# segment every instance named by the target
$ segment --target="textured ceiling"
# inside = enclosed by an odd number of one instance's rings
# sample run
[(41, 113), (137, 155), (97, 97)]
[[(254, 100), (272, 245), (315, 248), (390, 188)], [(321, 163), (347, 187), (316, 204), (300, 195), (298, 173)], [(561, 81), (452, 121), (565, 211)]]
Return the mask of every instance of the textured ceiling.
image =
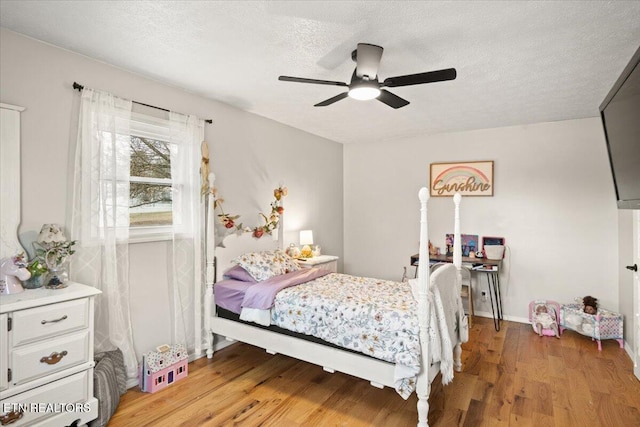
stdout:
[[(351, 2), (303, 1), (298, 2), (114, 1), (1, 1), (0, 6), (0, 26), (272, 119), (342, 143), (390, 141), (432, 133), (515, 125), (598, 116), (597, 108), (640, 43), (640, 1), (586, 2), (482, 2)], [(380, 78), (454, 67), (458, 73), (457, 80), (391, 89), (412, 103), (397, 111), (377, 101), (357, 101), (348, 98), (325, 108), (312, 106), (343, 91), (338, 87), (282, 82), (276, 78), (283, 75), (349, 82), (354, 65), (349, 56), (359, 41), (385, 47), (379, 71)]]

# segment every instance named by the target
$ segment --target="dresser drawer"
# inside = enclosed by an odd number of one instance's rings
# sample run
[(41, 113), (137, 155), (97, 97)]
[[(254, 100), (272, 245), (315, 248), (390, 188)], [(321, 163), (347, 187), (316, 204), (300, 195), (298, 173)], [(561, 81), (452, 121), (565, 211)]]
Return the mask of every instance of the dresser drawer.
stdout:
[(73, 331), (89, 327), (89, 300), (84, 298), (17, 311), (13, 313), (13, 347)]
[[(69, 376), (29, 391), (5, 399), (0, 402), (0, 425), (8, 425), (12, 418), (18, 419), (9, 425), (12, 426), (24, 426), (43, 421), (47, 418), (56, 416), (56, 422), (52, 421), (51, 425), (64, 426), (75, 420), (81, 418), (83, 413), (89, 410), (89, 405), (84, 404), (92, 395), (92, 390), (89, 390), (89, 377), (94, 370), (90, 369), (85, 371)], [(70, 420), (63, 423), (61, 418)]]
[(89, 329), (79, 332), (38, 343), (27, 345), (14, 349), (11, 354), (12, 366), (12, 384), (17, 385), (89, 361)]

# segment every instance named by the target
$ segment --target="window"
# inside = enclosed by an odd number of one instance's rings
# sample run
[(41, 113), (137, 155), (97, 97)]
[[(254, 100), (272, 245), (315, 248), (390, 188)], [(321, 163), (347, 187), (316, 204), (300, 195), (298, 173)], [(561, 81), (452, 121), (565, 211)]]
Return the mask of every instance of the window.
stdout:
[(168, 239), (174, 224), (172, 187), (173, 183), (171, 171), (171, 151), (174, 147), (170, 142), (168, 121), (133, 112), (131, 124), (130, 153), (129, 212), (130, 239), (134, 241), (144, 241)]
[(199, 145), (203, 138), (203, 122), (195, 117), (170, 112), (167, 119), (130, 111), (130, 105), (117, 105), (113, 109), (110, 101), (101, 102), (89, 100), (81, 112), (82, 125), (78, 133), (83, 146), (78, 152), (77, 159), (79, 163), (74, 181), (74, 211), (79, 213), (74, 222), (78, 235), (87, 243), (96, 244), (105, 239), (114, 238), (118, 241), (139, 242), (174, 239), (178, 234), (181, 239), (194, 236), (200, 224), (200, 212), (193, 208), (200, 205), (200, 181), (197, 166), (200, 162)]
[(130, 168), (130, 189), (129, 193), (130, 203), (130, 227), (155, 226), (172, 226), (172, 195), (171, 164), (169, 142), (132, 135), (130, 145), (131, 149)]

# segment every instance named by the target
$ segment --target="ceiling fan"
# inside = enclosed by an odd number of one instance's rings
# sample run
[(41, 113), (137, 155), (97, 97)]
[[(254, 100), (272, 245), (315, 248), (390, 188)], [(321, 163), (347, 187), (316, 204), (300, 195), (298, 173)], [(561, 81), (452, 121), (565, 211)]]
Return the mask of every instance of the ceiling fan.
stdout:
[(356, 50), (352, 52), (352, 60), (357, 63), (349, 84), (343, 82), (283, 76), (279, 76), (279, 80), (285, 81), (349, 87), (347, 91), (314, 105), (318, 107), (328, 106), (348, 96), (358, 100), (370, 100), (375, 98), (391, 107), (396, 109), (409, 105), (408, 101), (384, 89), (386, 87), (397, 87), (451, 80), (456, 79), (456, 70), (452, 68), (415, 74), (392, 77), (387, 78), (380, 84), (377, 73), (383, 51), (382, 47), (375, 45), (363, 43), (359, 43)]

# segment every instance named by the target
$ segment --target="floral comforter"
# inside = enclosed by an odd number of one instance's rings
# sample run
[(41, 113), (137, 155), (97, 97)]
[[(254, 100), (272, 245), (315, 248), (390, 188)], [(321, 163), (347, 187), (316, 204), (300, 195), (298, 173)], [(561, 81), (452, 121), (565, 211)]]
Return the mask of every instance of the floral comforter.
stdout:
[(271, 313), (271, 323), (286, 329), (317, 337), (341, 347), (357, 351), (400, 366), (407, 372), (414, 373), (396, 382), (396, 389), (404, 398), (408, 397), (415, 387), (415, 376), (419, 372), (421, 352), (416, 302), (407, 283), (402, 283), (333, 273), (302, 284), (282, 290), (277, 295)]

